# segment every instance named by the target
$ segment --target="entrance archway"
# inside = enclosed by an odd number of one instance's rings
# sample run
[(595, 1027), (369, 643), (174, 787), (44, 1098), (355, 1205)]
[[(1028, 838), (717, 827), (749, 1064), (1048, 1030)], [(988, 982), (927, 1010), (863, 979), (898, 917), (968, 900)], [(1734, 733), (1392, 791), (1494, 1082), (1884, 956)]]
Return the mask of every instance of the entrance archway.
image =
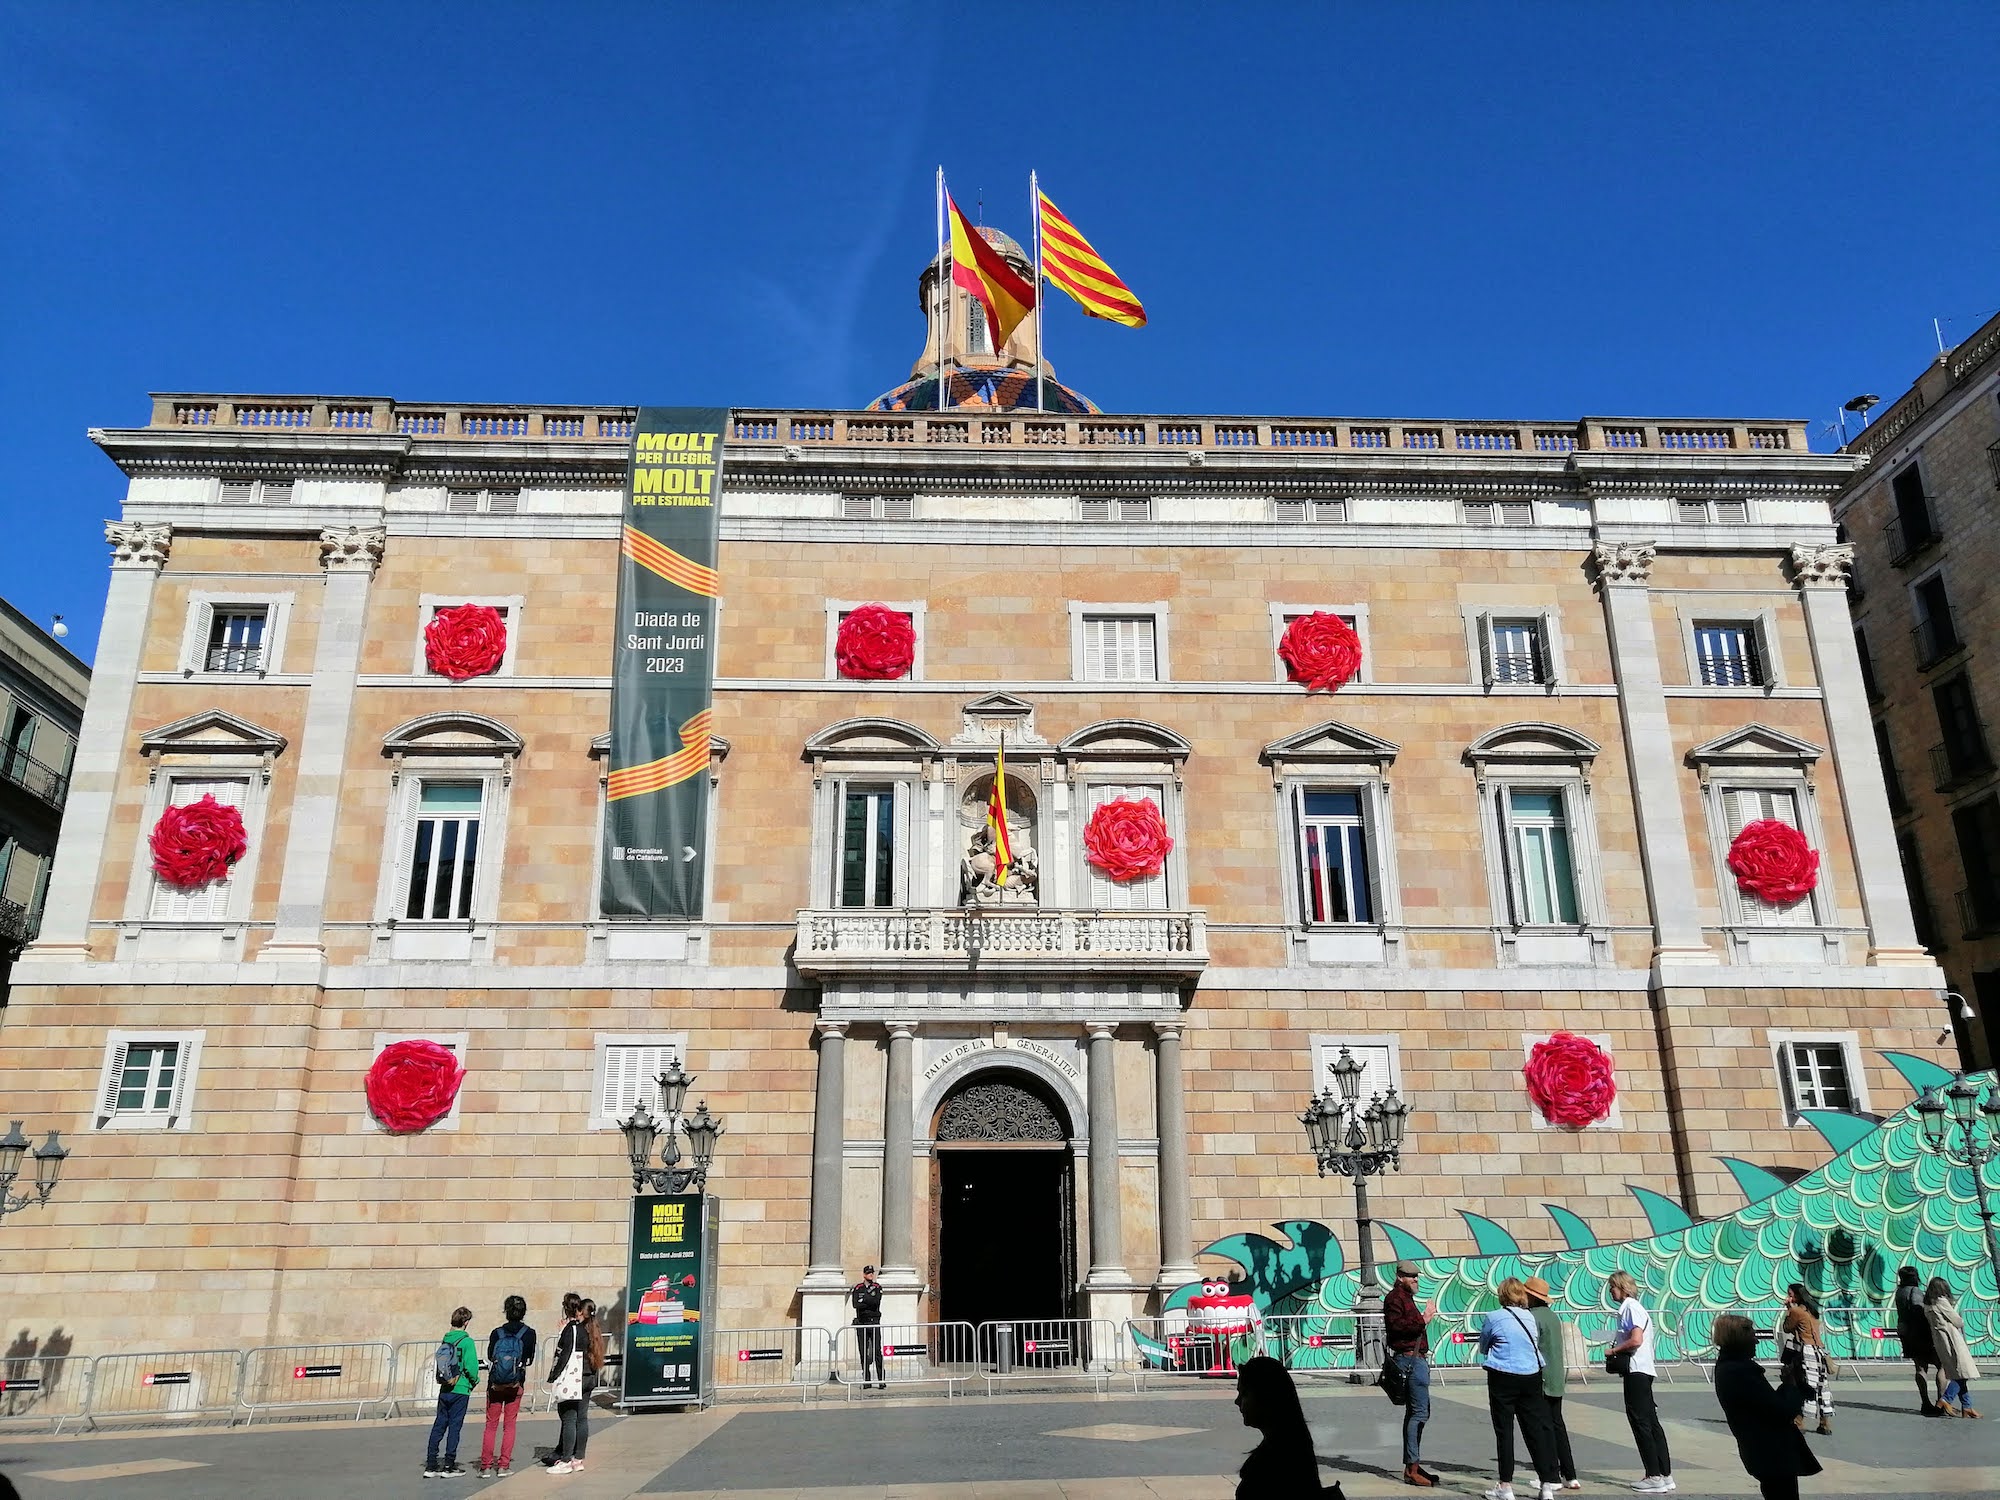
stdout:
[(1075, 1192), (1070, 1119), (1059, 1097), (1035, 1076), (1016, 1069), (988, 1069), (972, 1074), (945, 1094), (934, 1115), (930, 1277), (932, 1316), (949, 1322), (1068, 1318), (1076, 1279)]

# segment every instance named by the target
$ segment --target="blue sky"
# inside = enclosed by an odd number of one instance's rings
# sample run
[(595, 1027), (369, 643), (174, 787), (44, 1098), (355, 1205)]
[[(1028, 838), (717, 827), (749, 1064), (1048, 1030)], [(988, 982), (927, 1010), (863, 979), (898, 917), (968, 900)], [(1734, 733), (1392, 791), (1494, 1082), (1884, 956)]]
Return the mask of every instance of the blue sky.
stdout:
[(922, 340), (913, 282), (933, 249), (932, 170), (941, 161), (962, 204), (1025, 237), (1029, 168), (1148, 305), (1147, 330), (1089, 322), (1058, 297), (1047, 352), (1064, 378), (1113, 411), (1567, 418), (1587, 413), (1830, 417), (1851, 394), (1900, 392), (1933, 354), (1932, 318), (1962, 339), (2000, 299), (2000, 5), (1562, 5), (862, 5), (85, 3), (0, 3), (0, 272), (12, 293), (1, 327), (0, 592), (37, 621), (64, 612), (80, 655), (92, 655), (122, 477), (86, 439), (89, 426), (142, 425), (151, 389), (385, 395), (417, 400), (860, 406), (905, 376)]

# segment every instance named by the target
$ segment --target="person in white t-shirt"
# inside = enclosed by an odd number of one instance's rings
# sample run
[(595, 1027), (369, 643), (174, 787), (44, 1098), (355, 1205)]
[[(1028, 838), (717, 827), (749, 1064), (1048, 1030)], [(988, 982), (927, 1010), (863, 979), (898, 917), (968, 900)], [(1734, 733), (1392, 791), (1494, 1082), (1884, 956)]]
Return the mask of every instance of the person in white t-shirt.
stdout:
[(1631, 1488), (1642, 1493), (1665, 1493), (1677, 1490), (1666, 1436), (1657, 1411), (1653, 1390), (1656, 1372), (1653, 1316), (1638, 1299), (1639, 1285), (1633, 1276), (1621, 1270), (1607, 1280), (1607, 1293), (1617, 1309), (1617, 1327), (1607, 1351), (1607, 1370), (1621, 1374), (1625, 1411), (1645, 1473)]

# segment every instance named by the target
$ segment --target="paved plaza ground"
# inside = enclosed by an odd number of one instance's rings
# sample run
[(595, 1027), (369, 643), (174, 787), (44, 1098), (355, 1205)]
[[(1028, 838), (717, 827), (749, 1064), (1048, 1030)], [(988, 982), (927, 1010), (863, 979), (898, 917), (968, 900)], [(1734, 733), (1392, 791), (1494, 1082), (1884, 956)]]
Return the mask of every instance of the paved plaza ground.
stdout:
[[(467, 1493), (504, 1500), (560, 1493), (572, 1500), (614, 1500), (661, 1494), (739, 1500), (1226, 1500), (1249, 1440), (1223, 1387), (1161, 1393), (903, 1400), (894, 1396), (812, 1407), (734, 1406), (699, 1414), (599, 1415), (584, 1473), (552, 1478), (532, 1463), (532, 1450), (556, 1439), (552, 1417), (524, 1419), (515, 1455), (522, 1468), (507, 1481), (421, 1479), (426, 1420), (280, 1424), (249, 1429), (0, 1437), (0, 1468), (29, 1500), (215, 1500), (325, 1500), (356, 1496), (417, 1497)], [(1804, 1486), (1807, 1496), (1886, 1495), (1908, 1500), (2000, 1495), (2000, 1421), (1929, 1421), (1916, 1415), (1908, 1381), (1841, 1382), (1834, 1436), (1811, 1439), (1827, 1471)], [(1338, 1478), (1353, 1499), (1414, 1494), (1397, 1478), (1398, 1413), (1371, 1389), (1313, 1386), (1305, 1399), (1327, 1479)], [(1660, 1395), (1683, 1497), (1753, 1496), (1712, 1395), (1696, 1374), (1686, 1372)], [(1479, 1380), (1462, 1376), (1437, 1387), (1425, 1459), (1445, 1479), (1444, 1495), (1476, 1495), (1493, 1481), (1491, 1433)], [(1564, 1402), (1587, 1495), (1623, 1493), (1638, 1471), (1616, 1391), (1601, 1382)], [(460, 1462), (477, 1462), (477, 1406)]]

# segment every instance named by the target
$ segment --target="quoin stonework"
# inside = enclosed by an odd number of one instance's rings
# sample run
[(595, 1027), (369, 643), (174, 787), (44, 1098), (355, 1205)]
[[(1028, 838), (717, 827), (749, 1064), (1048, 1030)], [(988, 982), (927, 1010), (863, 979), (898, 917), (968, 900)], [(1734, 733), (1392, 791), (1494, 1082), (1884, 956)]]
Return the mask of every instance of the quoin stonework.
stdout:
[[(1035, 408), (1030, 320), (998, 351), (961, 303), (940, 314), (935, 265), (920, 282), (930, 339), (909, 380), (862, 410), (733, 410), (725, 434), (704, 909), (700, 921), (605, 920), (598, 901), (620, 512), (634, 408), (425, 404), (378, 398), (160, 394), (145, 425), (92, 433), (130, 482), (110, 542), (108, 611), (39, 939), (22, 955), (5, 1024), (6, 1098), (76, 1147), (58, 1199), (6, 1227), (14, 1320), (63, 1325), (79, 1352), (424, 1336), (452, 1305), (575, 1288), (619, 1304), (630, 1175), (617, 1125), (673, 1057), (728, 1126), (709, 1186), (724, 1201), (714, 1320), (730, 1328), (844, 1324), (843, 1290), (866, 1261), (882, 1266), (888, 1320), (1138, 1314), (1193, 1277), (1195, 1251), (1221, 1234), (1304, 1216), (1347, 1224), (1344, 1185), (1317, 1179), (1295, 1116), (1342, 1046), (1413, 1103), (1402, 1171), (1376, 1183), (1375, 1211), (1441, 1248), (1466, 1244), (1459, 1208), (1507, 1222), (1528, 1248), (1561, 1243), (1540, 1204), (1578, 1212), (1606, 1238), (1647, 1233), (1628, 1182), (1710, 1215), (1742, 1201), (1720, 1156), (1799, 1170), (1825, 1156), (1798, 1111), (1899, 1099), (1884, 1048), (1946, 1059), (1942, 975), (1913, 930), (1830, 505), (1860, 460), (1809, 453), (1802, 421), (1591, 418), (1528, 422), (1112, 414), (1053, 378)], [(467, 1073), (449, 1113), (420, 1133), (389, 1134), (369, 1112), (363, 1078), (384, 1045), (415, 1037), (450, 1047)], [(1585, 1130), (1550, 1127), (1523, 1084), (1528, 1049), (1560, 1029), (1590, 1036), (1614, 1058), (1617, 1106)], [(207, 797), (238, 812), (247, 850), (222, 881), (187, 891), (157, 876), (148, 840), (166, 811)], [(1741, 827), (1787, 823), (1820, 859), (1809, 894), (1776, 904), (1743, 891), (1726, 860)], [(1084, 832), (1101, 806), (1153, 802), (1173, 843), (1151, 872), (1114, 880), (1086, 857)], [(1296, 619), (1336, 615), (1361, 643), (1359, 670), (1332, 691), (1300, 687), (1277, 650)], [(907, 616), (914, 646), (899, 676), (841, 676), (841, 622), (867, 603)], [(457, 681), (429, 665), (427, 628), (471, 604), (505, 627), (485, 670)], [(980, 843), (1002, 736), (1018, 876), (998, 891)], [(936, 350), (958, 358), (939, 411)]]

